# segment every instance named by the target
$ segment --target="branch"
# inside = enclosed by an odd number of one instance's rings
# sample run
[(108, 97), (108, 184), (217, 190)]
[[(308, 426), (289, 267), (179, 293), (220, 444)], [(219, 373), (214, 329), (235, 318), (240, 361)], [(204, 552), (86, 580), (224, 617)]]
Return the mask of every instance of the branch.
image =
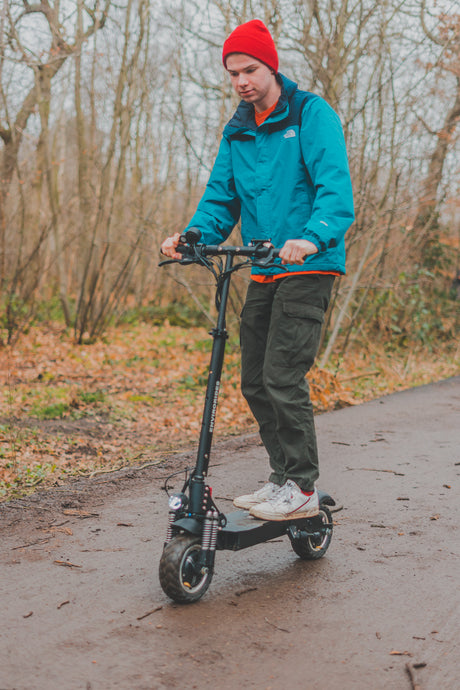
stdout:
[(424, 127), (428, 133), (434, 136), (438, 136), (438, 132), (430, 128), (429, 126), (421, 116), (419, 116), (412, 108), (412, 111), (414, 114), (416, 118)]
[(87, 13), (91, 18), (94, 23), (88, 28), (83, 37), (83, 41), (84, 40), (90, 37), (98, 30), (104, 27), (107, 19), (111, 3), (111, 0), (105, 0), (104, 8), (101, 12), (100, 18), (97, 17), (96, 11), (92, 10), (85, 5), (84, 8)]
[(45, 13), (46, 9), (45, 7), (45, 3), (42, 2), (32, 5), (27, 1), (29, 0), (23, 0), (24, 9), (24, 13), (21, 14), (19, 18), (20, 18), (26, 14), (36, 13), (40, 13), (41, 12)]

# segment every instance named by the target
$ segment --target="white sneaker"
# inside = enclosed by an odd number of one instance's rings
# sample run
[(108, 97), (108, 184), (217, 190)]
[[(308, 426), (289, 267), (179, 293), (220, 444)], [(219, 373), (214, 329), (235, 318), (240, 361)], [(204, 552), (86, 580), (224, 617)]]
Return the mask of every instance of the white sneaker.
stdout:
[(260, 519), (279, 521), (297, 518), (302, 518), (313, 517), (319, 513), (319, 501), (316, 487), (311, 495), (305, 495), (296, 483), (291, 480), (287, 480), (283, 487), (270, 499), (256, 505), (250, 509), (250, 515)]
[(233, 500), (233, 503), (236, 507), (248, 510), (254, 506), (271, 499), (275, 497), (282, 487), (272, 482), (269, 482), (258, 490), (251, 494), (244, 495), (237, 497)]

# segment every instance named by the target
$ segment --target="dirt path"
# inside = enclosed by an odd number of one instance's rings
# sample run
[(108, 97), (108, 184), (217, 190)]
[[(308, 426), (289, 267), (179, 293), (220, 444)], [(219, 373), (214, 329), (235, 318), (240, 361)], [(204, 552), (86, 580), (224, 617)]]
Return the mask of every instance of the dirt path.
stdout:
[[(318, 562), (300, 562), (286, 538), (236, 553), (219, 552), (211, 589), (199, 603), (184, 607), (169, 602), (158, 584), (157, 569), (165, 531), (166, 499), (161, 487), (165, 475), (193, 461), (194, 452), (168, 460), (168, 466), (104, 476), (1, 506), (0, 611), (0, 690), (156, 690), (188, 687), (204, 689), (280, 688), (368, 690), (390, 689), (457, 690), (460, 676), (458, 637), (459, 604), (458, 531), (459, 520), (458, 483), (460, 455), (460, 377), (427, 386), (317, 417), (322, 465), (321, 484), (344, 508), (334, 515), (337, 524), (328, 554)], [(253, 435), (216, 446), (210, 480), (221, 509), (230, 509), (230, 497), (257, 486), (266, 476), (265, 453)]]

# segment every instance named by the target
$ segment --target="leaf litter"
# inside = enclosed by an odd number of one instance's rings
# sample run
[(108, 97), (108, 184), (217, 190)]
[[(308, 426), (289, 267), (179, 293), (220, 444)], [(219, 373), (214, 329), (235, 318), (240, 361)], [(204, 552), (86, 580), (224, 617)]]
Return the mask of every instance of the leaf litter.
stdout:
[[(70, 332), (57, 325), (34, 327), (14, 346), (0, 349), (0, 498), (8, 498), (33, 491), (38, 485), (55, 486), (71, 476), (93, 476), (132, 466), (147, 466), (164, 462), (169, 455), (197, 444), (201, 425), (201, 419), (212, 340), (205, 328), (193, 327), (153, 326), (142, 323), (133, 326), (112, 328), (105, 339), (90, 345), (76, 345)], [(315, 367), (308, 375), (312, 401), (316, 414), (358, 403), (384, 393), (415, 385), (413, 369), (417, 369), (418, 383), (426, 383), (455, 373), (455, 363), (433, 354), (433, 368), (425, 367), (426, 376), (421, 378), (418, 358), (412, 353), (413, 368), (399, 367), (393, 352), (389, 366), (383, 353), (364, 349), (340, 361), (340, 373)], [(256, 425), (240, 390), (240, 356), (238, 343), (230, 338), (227, 346), (214, 437), (219, 438), (256, 432)], [(331, 362), (331, 369), (338, 368), (337, 362)], [(376, 368), (380, 375), (376, 384)]]

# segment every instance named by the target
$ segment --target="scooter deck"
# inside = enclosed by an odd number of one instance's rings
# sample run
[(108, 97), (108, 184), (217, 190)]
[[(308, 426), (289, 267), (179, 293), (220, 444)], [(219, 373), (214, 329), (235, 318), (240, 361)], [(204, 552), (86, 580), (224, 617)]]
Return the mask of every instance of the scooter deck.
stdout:
[(235, 550), (239, 550), (283, 536), (287, 534), (289, 528), (294, 525), (309, 533), (316, 533), (322, 524), (321, 519), (317, 516), (313, 517), (279, 521), (268, 521), (257, 519), (249, 515), (248, 511), (241, 510), (226, 514), (227, 524), (219, 531), (217, 541), (217, 549)]
[[(257, 519), (249, 515), (248, 510), (239, 510), (225, 515), (227, 524), (219, 530), (217, 541), (217, 549), (239, 550), (285, 535), (290, 528), (294, 526), (309, 534), (317, 534), (324, 526), (321, 516), (316, 516), (309, 518), (295, 518), (291, 520), (275, 521), (268, 521)], [(335, 500), (326, 492), (318, 490), (319, 501), (320, 505), (335, 506)]]

